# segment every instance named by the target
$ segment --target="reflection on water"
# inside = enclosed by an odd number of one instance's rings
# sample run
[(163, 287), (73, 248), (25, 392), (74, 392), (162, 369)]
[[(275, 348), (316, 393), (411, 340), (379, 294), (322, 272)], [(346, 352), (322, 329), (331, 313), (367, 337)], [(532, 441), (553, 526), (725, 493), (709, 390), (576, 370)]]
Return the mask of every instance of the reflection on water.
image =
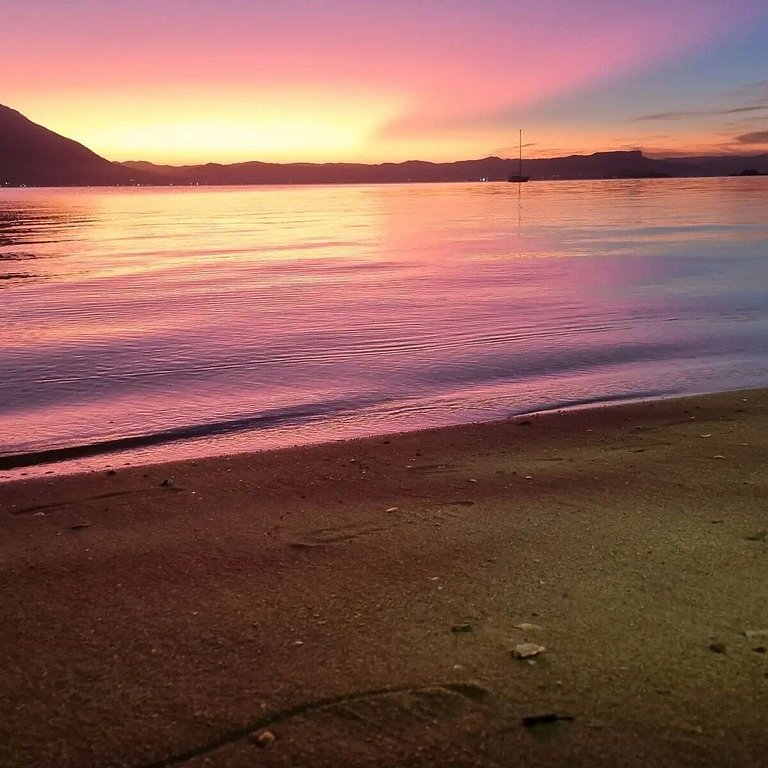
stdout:
[(570, 403), (765, 384), (768, 371), (768, 227), (764, 220), (768, 180), (752, 178), (534, 183), (524, 189), (506, 184), (168, 189), (2, 190), (0, 199), (0, 455), (33, 454), (17, 464), (60, 458), (57, 449), (80, 447), (84, 455), (124, 449), (122, 460), (206, 454), (492, 418)]

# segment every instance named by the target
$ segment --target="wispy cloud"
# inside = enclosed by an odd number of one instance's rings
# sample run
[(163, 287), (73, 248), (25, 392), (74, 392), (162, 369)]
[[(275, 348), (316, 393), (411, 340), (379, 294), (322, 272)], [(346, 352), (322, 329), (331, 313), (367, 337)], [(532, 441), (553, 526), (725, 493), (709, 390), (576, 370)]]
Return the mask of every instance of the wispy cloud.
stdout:
[[(518, 151), (520, 145), (516, 144), (514, 145), (506, 146), (497, 148), (492, 150), (493, 154), (497, 154), (502, 156), (509, 153)], [(529, 142), (521, 144), (523, 149), (528, 149), (540, 146), (538, 142)]]
[(746, 83), (730, 91), (731, 94), (744, 96), (746, 94), (764, 94), (768, 93), (768, 78), (754, 82)]
[(768, 109), (768, 104), (764, 103), (750, 105), (725, 109), (676, 110), (638, 116), (631, 120), (635, 122), (642, 121), (673, 120), (693, 116), (716, 116), (740, 114), (760, 111)]
[(766, 116), (755, 116), (753, 117), (749, 117), (726, 121), (723, 124), (723, 129), (730, 132), (748, 132), (756, 128), (761, 129), (766, 123)]
[(768, 144), (768, 130), (764, 130), (743, 134), (734, 138), (738, 143), (745, 144)]

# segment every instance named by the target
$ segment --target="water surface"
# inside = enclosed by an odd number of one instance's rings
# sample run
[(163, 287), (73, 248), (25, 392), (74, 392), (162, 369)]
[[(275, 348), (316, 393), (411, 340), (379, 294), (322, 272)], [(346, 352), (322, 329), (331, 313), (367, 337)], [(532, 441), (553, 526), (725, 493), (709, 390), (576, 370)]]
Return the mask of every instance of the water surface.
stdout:
[[(140, 189), (0, 190), (0, 453), (6, 464), (35, 465), (2, 472), (2, 476), (247, 450), (481, 420), (582, 403), (768, 385), (768, 178), (599, 181), (504, 184)], [(72, 447), (88, 458), (48, 464)]]

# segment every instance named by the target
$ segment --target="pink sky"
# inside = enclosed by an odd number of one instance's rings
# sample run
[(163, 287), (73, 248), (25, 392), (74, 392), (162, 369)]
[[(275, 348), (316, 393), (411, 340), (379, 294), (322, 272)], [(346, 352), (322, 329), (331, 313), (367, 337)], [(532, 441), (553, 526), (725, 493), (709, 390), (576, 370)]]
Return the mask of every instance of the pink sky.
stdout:
[[(78, 140), (111, 159), (146, 159), (158, 162), (265, 160), (446, 160), (487, 155), (509, 145), (521, 125), (536, 140), (528, 155), (634, 146), (686, 151), (728, 143), (724, 125), (699, 114), (662, 126), (635, 117), (668, 111), (669, 104), (698, 107), (707, 81), (697, 83), (695, 67), (708, 56), (715, 65), (737, 38), (768, 24), (768, 9), (762, 0), (648, 0), (632, 3), (598, 0), (507, 0), (424, 0), (420, 2), (357, 0), (286, 0), (282, 2), (175, 0), (143, 0), (121, 5), (90, 0), (26, 0), (3, 11), (0, 101), (50, 128)], [(731, 79), (760, 79), (766, 72), (742, 63)], [(586, 96), (569, 115), (556, 109), (581, 93)], [(686, 89), (670, 87), (665, 68), (672, 68)], [(736, 102), (723, 79), (721, 96), (726, 106)], [(602, 101), (595, 101), (589, 106), (596, 88)]]

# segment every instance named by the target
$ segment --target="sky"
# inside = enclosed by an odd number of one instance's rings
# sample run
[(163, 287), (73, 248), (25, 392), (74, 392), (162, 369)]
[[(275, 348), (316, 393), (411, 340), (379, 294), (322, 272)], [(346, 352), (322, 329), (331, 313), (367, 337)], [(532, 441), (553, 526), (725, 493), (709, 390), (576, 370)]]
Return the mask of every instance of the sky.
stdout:
[(525, 157), (545, 157), (619, 149), (640, 149), (655, 157), (689, 154), (755, 153), (768, 151), (768, 0), (133, 0), (0, 0), (0, 102), (113, 160), (144, 160), (170, 164), (249, 161), (376, 162), (416, 159), (443, 161), (518, 154), (518, 128), (523, 130)]

